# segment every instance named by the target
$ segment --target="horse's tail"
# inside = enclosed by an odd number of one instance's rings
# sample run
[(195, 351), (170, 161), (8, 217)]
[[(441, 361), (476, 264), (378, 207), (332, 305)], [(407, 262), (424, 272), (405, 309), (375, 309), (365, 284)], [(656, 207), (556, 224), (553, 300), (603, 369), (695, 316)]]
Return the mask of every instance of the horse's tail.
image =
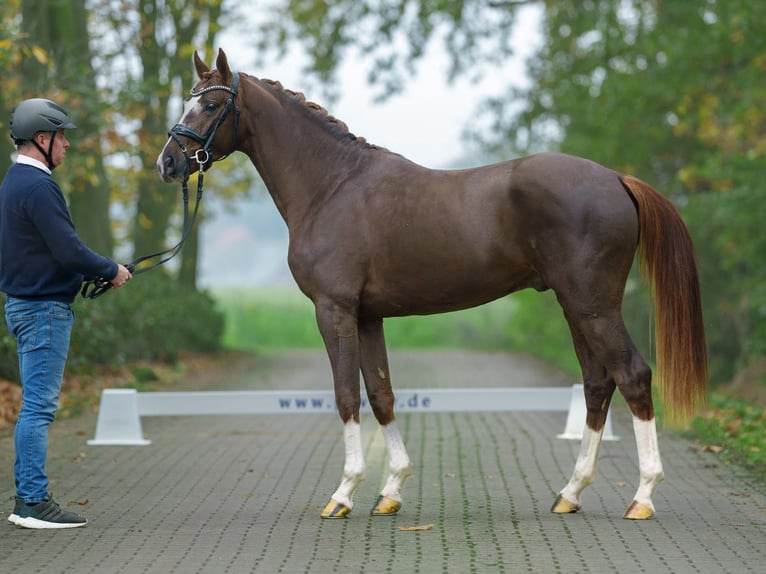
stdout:
[(657, 375), (656, 379), (665, 407), (665, 417), (670, 423), (687, 424), (697, 408), (705, 403), (707, 398), (708, 373), (707, 352), (702, 312), (698, 269), (694, 247), (688, 230), (674, 205), (650, 185), (632, 176), (621, 176), (620, 180), (637, 204), (640, 232), (638, 251), (641, 274), (648, 284), (655, 306), (655, 324)]

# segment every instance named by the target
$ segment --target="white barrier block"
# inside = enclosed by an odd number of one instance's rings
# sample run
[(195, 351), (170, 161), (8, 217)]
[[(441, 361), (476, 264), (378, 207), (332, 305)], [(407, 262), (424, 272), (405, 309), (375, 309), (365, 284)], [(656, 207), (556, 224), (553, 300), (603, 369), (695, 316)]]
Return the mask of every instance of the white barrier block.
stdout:
[[(571, 391), (571, 398), (564, 433), (558, 435), (557, 438), (564, 439), (581, 440), (586, 422), (587, 411), (584, 394), (584, 388), (582, 384), (573, 384)], [(620, 439), (616, 436), (612, 432), (611, 412), (608, 411), (602, 440), (615, 441)]]
[[(143, 438), (140, 417), (149, 416), (225, 415), (242, 414), (301, 414), (337, 411), (333, 391), (215, 391), (138, 393), (135, 389), (104, 389), (102, 395), (95, 438), (88, 441), (88, 445), (149, 445), (151, 441)], [(492, 388), (440, 389), (404, 389), (396, 392), (396, 412), (407, 412), (568, 411), (566, 429), (558, 438), (581, 440), (586, 413), (582, 384), (571, 387)], [(607, 414), (603, 440), (620, 440), (611, 433), (611, 414)], [(361, 411), (371, 410), (363, 396)]]
[(143, 438), (138, 407), (138, 392), (134, 389), (104, 389), (102, 393), (96, 431), (94, 439), (86, 441), (90, 445), (147, 445), (152, 442)]

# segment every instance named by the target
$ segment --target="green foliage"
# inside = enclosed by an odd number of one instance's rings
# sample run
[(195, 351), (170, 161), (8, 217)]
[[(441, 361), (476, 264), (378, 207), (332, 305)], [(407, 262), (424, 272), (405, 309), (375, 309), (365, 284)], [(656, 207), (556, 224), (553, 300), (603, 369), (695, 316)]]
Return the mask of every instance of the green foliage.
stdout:
[(390, 348), (409, 348), (413, 349), (442, 348), (484, 349), (488, 350), (508, 349), (510, 344), (508, 326), (512, 322), (516, 306), (509, 297), (478, 307), (466, 310), (436, 315), (388, 318), (384, 321), (387, 344)]
[(763, 232), (763, 225), (766, 220), (766, 190), (756, 187), (751, 190), (735, 190), (724, 193), (695, 195), (691, 197), (683, 211), (694, 236), (699, 257), (708, 342), (711, 360), (711, 375), (713, 380), (728, 381), (754, 357), (766, 357), (766, 268), (763, 255), (766, 251), (766, 236)]
[(530, 290), (525, 290), (511, 296), (518, 306), (509, 327), (510, 349), (528, 352), (548, 361), (565, 371), (579, 376), (581, 371), (574, 349), (568, 325), (552, 291), (540, 293)]
[(210, 296), (205, 293), (182, 287), (159, 271), (138, 276), (125, 287), (117, 291), (109, 292), (95, 300), (78, 299), (74, 307), (78, 318), (72, 337), (69, 368), (73, 370), (86, 370), (90, 364), (116, 365), (143, 359), (174, 360), (180, 351), (208, 351), (217, 349), (223, 332), (223, 317), (218, 313)]
[[(553, 293), (549, 291), (542, 293), (526, 290), (488, 304), (459, 312), (422, 316), (387, 318), (384, 323), (387, 345), (390, 349), (462, 348), (469, 349), (522, 351), (535, 355), (576, 376), (580, 375), (580, 367), (575, 354), (569, 329)], [(316, 325), (313, 304), (296, 289), (219, 289), (212, 293), (227, 320), (222, 345), (232, 349), (258, 351), (269, 349), (300, 348), (324, 348)], [(641, 304), (648, 305), (647, 298), (642, 298)]]
[(714, 393), (711, 398), (709, 410), (693, 422), (693, 437), (707, 449), (720, 453), (725, 460), (747, 466), (753, 470), (755, 476), (766, 477), (766, 414), (762, 408), (733, 397)]
[[(228, 348), (244, 350), (256, 350), (290, 348), (323, 348), (323, 343), (317, 327), (312, 303), (296, 289), (219, 289), (213, 294), (227, 321), (222, 343)], [(391, 318), (385, 320), (386, 341), (389, 348), (448, 348), (507, 349), (509, 340), (508, 327), (514, 315), (515, 304), (508, 298), (484, 306), (458, 312), (438, 315)]]
[(137, 382), (146, 384), (147, 383), (159, 380), (159, 377), (155, 371), (150, 367), (140, 366), (134, 369), (133, 374)]
[[(19, 380), (18, 360), (15, 341), (6, 328), (0, 328), (0, 379), (5, 379), (15, 381)], [(3, 323), (5, 323), (4, 318), (4, 303), (5, 299), (3, 295), (2, 299), (3, 303)]]
[[(177, 283), (158, 271), (137, 277), (121, 290), (107, 293), (95, 300), (78, 299), (74, 305), (76, 319), (72, 334), (67, 369), (69, 373), (90, 373), (95, 366), (103, 365), (112, 367), (142, 360), (159, 360), (174, 361), (180, 352), (207, 352), (219, 349), (223, 330), (223, 317), (217, 310), (211, 297), (205, 293), (179, 287)], [(0, 333), (0, 377), (18, 381), (18, 371), (15, 343), (5, 328)], [(139, 368), (135, 373), (137, 380), (149, 380), (153, 374)]]
[(323, 344), (316, 325), (312, 303), (300, 293), (293, 290), (275, 289), (220, 289), (212, 293), (225, 318), (225, 328), (222, 340), (224, 346), (228, 348), (253, 351), (265, 349), (292, 348), (321, 348)]

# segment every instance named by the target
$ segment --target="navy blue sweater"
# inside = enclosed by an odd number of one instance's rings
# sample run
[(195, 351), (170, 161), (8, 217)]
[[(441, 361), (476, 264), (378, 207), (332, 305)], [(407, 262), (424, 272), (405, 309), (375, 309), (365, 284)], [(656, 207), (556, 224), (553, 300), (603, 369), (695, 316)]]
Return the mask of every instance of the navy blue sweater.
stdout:
[(90, 250), (80, 239), (76, 231), (62, 191), (49, 174), (34, 166), (17, 163), (10, 167), (0, 187), (0, 291), (17, 298), (36, 300), (53, 300), (69, 303), (74, 300), (85, 278), (101, 277), (110, 279), (116, 276), (118, 268), (115, 262)]

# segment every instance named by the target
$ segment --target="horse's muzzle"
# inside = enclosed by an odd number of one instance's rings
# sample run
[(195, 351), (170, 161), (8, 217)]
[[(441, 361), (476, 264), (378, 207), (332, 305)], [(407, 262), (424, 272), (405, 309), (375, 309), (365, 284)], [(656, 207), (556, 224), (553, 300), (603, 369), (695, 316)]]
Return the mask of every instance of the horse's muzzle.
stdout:
[(183, 157), (178, 159), (171, 153), (166, 148), (159, 156), (157, 160), (157, 167), (161, 177), (165, 183), (169, 183), (186, 179), (188, 172), (188, 166), (186, 161)]

